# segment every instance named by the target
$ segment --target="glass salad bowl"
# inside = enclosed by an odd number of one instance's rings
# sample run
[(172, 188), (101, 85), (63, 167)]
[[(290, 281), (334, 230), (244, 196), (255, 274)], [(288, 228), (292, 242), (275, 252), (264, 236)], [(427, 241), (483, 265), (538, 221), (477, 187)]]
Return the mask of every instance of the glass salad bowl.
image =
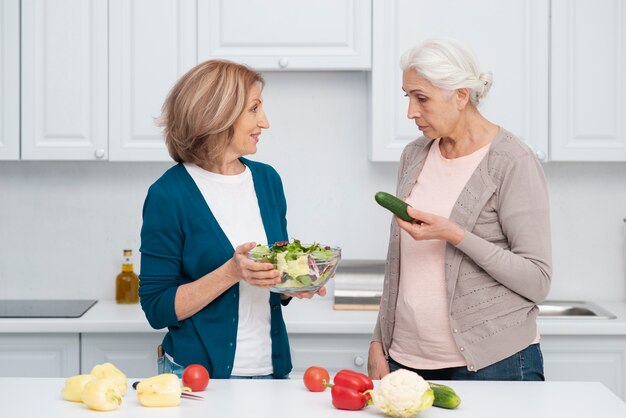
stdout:
[(271, 292), (282, 293), (314, 292), (324, 285), (335, 273), (341, 256), (341, 248), (316, 244), (304, 245), (298, 239), (292, 242), (282, 241), (270, 246), (259, 244), (248, 253), (248, 258), (258, 262), (271, 263), (281, 274), (281, 282), (270, 288)]

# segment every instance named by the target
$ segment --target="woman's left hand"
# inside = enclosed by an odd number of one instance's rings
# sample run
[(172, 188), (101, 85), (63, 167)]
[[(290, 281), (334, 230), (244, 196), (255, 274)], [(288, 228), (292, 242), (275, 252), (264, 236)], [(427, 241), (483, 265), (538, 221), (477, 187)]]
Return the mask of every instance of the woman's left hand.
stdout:
[(323, 286), (316, 291), (314, 292), (302, 292), (286, 293), (282, 293), (287, 297), (291, 297), (300, 299), (304, 298), (309, 299), (316, 295), (316, 294), (322, 297), (326, 295), (327, 292), (325, 287)]
[(455, 223), (444, 217), (421, 211), (409, 206), (407, 209), (407, 214), (416, 220), (413, 222), (408, 222), (396, 217), (395, 218), (399, 226), (416, 240), (444, 240), (456, 245), (461, 242), (464, 236), (464, 230)]

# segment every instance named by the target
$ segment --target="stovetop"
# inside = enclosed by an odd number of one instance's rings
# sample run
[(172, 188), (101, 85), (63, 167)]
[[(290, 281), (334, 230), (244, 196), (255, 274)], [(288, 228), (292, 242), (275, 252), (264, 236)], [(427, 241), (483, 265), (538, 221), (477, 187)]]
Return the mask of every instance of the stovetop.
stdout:
[(76, 318), (80, 317), (98, 302), (95, 300), (0, 300), (0, 318)]

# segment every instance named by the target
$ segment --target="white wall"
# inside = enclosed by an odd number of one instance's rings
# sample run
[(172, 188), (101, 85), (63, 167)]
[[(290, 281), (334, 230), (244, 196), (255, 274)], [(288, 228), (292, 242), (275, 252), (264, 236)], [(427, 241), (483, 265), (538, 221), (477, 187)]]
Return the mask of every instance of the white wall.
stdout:
[[(137, 263), (142, 204), (147, 188), (170, 164), (160, 163), (56, 162), (0, 162), (0, 298), (89, 298), (110, 299), (114, 298), (114, 279), (120, 267), (122, 248), (134, 248)], [(272, 163), (282, 175), (288, 201), (289, 235), (307, 241), (322, 241), (342, 246), (345, 259), (381, 259), (385, 257), (390, 216), (374, 203), (373, 196), (377, 190), (394, 191), (397, 163), (370, 163), (367, 158), (367, 74), (359, 72), (304, 73), (268, 73), (264, 96), (271, 129), (262, 135), (258, 154), (252, 158)], [(626, 163), (551, 163), (544, 166), (549, 180), (552, 205), (554, 264), (553, 298), (623, 300), (625, 292), (622, 218), (626, 217)]]

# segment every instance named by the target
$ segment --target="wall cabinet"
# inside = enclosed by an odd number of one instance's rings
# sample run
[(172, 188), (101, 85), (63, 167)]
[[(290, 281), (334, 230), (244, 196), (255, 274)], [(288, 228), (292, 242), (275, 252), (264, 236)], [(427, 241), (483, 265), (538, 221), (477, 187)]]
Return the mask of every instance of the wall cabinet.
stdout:
[(35, 334), (15, 334), (9, 333), (0, 335), (0, 376), (5, 377), (66, 377), (79, 373), (79, 334), (75, 333)]
[(407, 118), (408, 101), (402, 90), (402, 73), (399, 67), (399, 59), (402, 53), (425, 39), (435, 37), (452, 37), (466, 44), (476, 55), (482, 71), (492, 71), (494, 79), (493, 87), (479, 108), (487, 118), (521, 137), (534, 149), (540, 159), (546, 159), (548, 154), (548, 80), (549, 2), (542, 0), (519, 0), (503, 2), (495, 0), (478, 0), (469, 2), (461, 0), (446, 0), (434, 2), (425, 0), (375, 1), (373, 13), (373, 57), (371, 79), (371, 138), (370, 159), (374, 161), (398, 161), (405, 144), (422, 135), (413, 122)]
[(626, 18), (626, 7), (621, 0), (610, 0), (599, 2), (591, 0), (552, 0), (552, 29), (551, 108), (551, 159), (561, 161), (626, 161), (626, 85), (623, 81), (626, 70), (626, 33), (623, 29)]
[(155, 118), (160, 115), (162, 105), (169, 90), (180, 76), (197, 63), (196, 18), (196, 2), (183, 0), (109, 0), (109, 160), (114, 161), (171, 161), (166, 149), (161, 131), (155, 124)]
[(368, 70), (371, 66), (371, 0), (318, 0), (314, 2), (296, 2), (289, 0), (198, 0), (198, 45), (200, 61), (213, 58), (223, 58), (245, 63), (259, 70)]
[(544, 361), (544, 368), (546, 379), (554, 381), (592, 381), (601, 382), (610, 389), (618, 396), (626, 401), (626, 337), (622, 336), (542, 336), (541, 345)]
[(160, 132), (154, 122), (169, 89), (181, 74), (196, 63), (195, 3), (182, 0), (134, 1), (68, 0), (23, 0), (22, 9), (22, 160), (61, 160), (170, 161)]
[(108, 53), (107, 2), (98, 0), (22, 0), (22, 57), (21, 148), (22, 160), (84, 160), (107, 159), (108, 123), (107, 119)]
[(19, 26), (20, 4), (19, 0), (3, 0), (0, 4), (0, 160), (19, 160), (19, 83), (20, 79), (19, 50), (20, 41)]
[(81, 373), (89, 373), (94, 365), (109, 362), (115, 365), (129, 377), (148, 377), (158, 374), (157, 367), (157, 346), (163, 341), (163, 333), (153, 333), (124, 334), (98, 333), (83, 333), (81, 340)]

